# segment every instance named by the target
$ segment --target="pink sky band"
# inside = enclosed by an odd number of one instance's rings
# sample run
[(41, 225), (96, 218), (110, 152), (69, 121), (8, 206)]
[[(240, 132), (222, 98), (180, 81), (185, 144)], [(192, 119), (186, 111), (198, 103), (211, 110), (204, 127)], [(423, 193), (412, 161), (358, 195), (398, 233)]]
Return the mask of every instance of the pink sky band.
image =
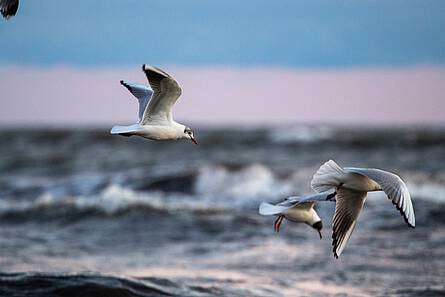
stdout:
[[(182, 86), (183, 93), (174, 110), (175, 119), (184, 123), (221, 124), (250, 124), (315, 123), (404, 124), (445, 124), (445, 68), (423, 66), (392, 69), (302, 70), (271, 68), (189, 67), (170, 66), (162, 68), (174, 76)], [(120, 79), (146, 84), (145, 74), (138, 68), (106, 68), (98, 69), (59, 67), (47, 68), (11, 67), (0, 68), (0, 124), (6, 125), (37, 124), (86, 125), (131, 124), (137, 121), (137, 102), (128, 91), (119, 84)]]

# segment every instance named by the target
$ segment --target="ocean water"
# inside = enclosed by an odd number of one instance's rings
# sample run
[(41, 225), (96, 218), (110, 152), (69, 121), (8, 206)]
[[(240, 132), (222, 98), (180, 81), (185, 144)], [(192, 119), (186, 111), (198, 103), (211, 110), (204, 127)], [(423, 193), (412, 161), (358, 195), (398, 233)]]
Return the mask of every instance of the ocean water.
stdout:
[[(200, 143), (197, 147), (188, 142), (153, 142), (142, 139), (111, 136), (105, 128), (94, 130), (2, 129), (0, 140), (0, 296), (445, 296), (445, 128), (364, 128), (317, 126), (279, 126), (265, 129), (241, 128), (196, 129), (195, 134)], [(256, 211), (261, 201), (275, 202), (289, 195), (309, 194), (311, 176), (322, 163), (331, 158), (344, 166), (381, 168), (400, 174), (406, 182), (412, 195), (416, 216), (416, 229), (410, 229), (388, 199), (381, 193), (370, 194), (353, 235), (340, 259), (334, 259), (331, 246), (331, 221), (334, 203), (327, 203), (316, 206), (324, 222), (323, 239), (310, 227), (285, 221), (279, 234), (274, 233), (272, 217), (260, 217)]]

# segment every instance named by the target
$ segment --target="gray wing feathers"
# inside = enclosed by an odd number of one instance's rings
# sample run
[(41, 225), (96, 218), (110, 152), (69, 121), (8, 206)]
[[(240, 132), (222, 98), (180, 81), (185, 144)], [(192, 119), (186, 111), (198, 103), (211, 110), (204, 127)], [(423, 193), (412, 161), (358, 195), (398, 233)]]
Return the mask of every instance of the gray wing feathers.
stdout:
[(263, 202), (260, 206), (260, 214), (271, 214), (271, 213), (275, 214), (280, 213), (290, 208), (294, 208), (309, 209), (314, 207), (315, 202), (322, 201), (335, 201), (335, 193), (331, 194), (325, 193), (321, 193), (323, 194), (319, 194), (304, 196), (292, 196), (287, 198), (283, 201), (275, 205), (268, 203)]
[(152, 97), (144, 113), (142, 121), (144, 123), (155, 121), (172, 121), (172, 108), (182, 93), (180, 86), (174, 78), (160, 69), (144, 64), (142, 68), (147, 77), (150, 85), (154, 92)]
[(315, 202), (311, 201), (305, 201), (307, 202), (303, 202), (292, 205), (290, 208), (294, 208), (303, 209), (309, 210), (309, 209), (313, 208), (313, 207), (315, 204)]
[(333, 227), (332, 242), (334, 257), (337, 258), (341, 255), (356, 225), (358, 217), (366, 199), (366, 192), (353, 191), (345, 188), (340, 188), (337, 192), (337, 199), (333, 221)]
[(331, 201), (335, 201), (335, 192), (331, 193), (329, 193), (325, 192), (325, 193), (309, 195), (305, 196), (293, 196), (286, 198), (286, 200), (279, 204), (282, 205), (289, 205), (287, 206), (299, 204), (307, 202), (316, 202)]
[(17, 11), (19, 6), (19, 0), (0, 0), (0, 11), (3, 17), (7, 19), (8, 19), (16, 14)]
[(139, 120), (141, 123), (143, 116), (143, 115), (153, 93), (148, 87), (143, 85), (126, 82), (122, 80), (121, 79), (120, 83), (129, 90), (131, 94), (135, 96), (138, 100), (139, 104)]
[(361, 174), (373, 180), (380, 185), (382, 189), (386, 194), (399, 211), (409, 226), (415, 228), (415, 216), (411, 198), (410, 194), (406, 185), (403, 181), (398, 175), (385, 171), (377, 169), (351, 168), (345, 168), (345, 170), (356, 173)]

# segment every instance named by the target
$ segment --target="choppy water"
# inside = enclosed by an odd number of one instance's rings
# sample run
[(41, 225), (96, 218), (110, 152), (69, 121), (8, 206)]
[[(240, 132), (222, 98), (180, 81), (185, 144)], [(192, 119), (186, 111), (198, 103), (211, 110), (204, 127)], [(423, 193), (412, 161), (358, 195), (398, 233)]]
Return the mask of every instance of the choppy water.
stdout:
[[(266, 129), (224, 129), (196, 130), (199, 147), (186, 142), (152, 142), (136, 138), (125, 138), (108, 135), (106, 130), (2, 130), (0, 140), (0, 283), (0, 296), (335, 296), (445, 296), (445, 129), (431, 128), (392, 129), (386, 128), (344, 128), (297, 126)], [(290, 195), (311, 193), (309, 185), (312, 175), (321, 163), (330, 158), (345, 166), (376, 167), (399, 173), (406, 181), (413, 197), (416, 216), (416, 229), (410, 229), (388, 199), (380, 194), (371, 194), (350, 242), (339, 260), (334, 259), (331, 252), (330, 225), (334, 204), (319, 205), (318, 210), (324, 220), (323, 241), (310, 227), (285, 222), (279, 235), (273, 233), (273, 218), (258, 216), (257, 208), (260, 201), (276, 201)]]

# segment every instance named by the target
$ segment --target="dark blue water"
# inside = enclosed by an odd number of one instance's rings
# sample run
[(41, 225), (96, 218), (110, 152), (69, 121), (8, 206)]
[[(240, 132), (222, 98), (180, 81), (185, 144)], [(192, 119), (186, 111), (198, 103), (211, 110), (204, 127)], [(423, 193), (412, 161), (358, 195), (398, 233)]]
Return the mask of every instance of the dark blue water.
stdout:
[[(153, 142), (142, 139), (110, 136), (106, 129), (86, 130), (9, 129), (1, 131), (0, 148), (0, 295), (5, 296), (335, 296), (445, 296), (445, 128), (362, 128), (311, 126), (296, 126), (265, 129), (216, 129), (195, 131), (200, 145), (194, 146), (188, 142)], [(273, 218), (259, 216), (256, 209), (261, 201), (277, 201), (287, 196), (311, 193), (310, 180), (317, 168), (329, 158), (344, 166), (374, 167), (396, 172), (404, 178), (412, 195), (416, 216), (416, 229), (410, 229), (388, 199), (380, 193), (370, 194), (353, 235), (340, 259), (334, 259), (331, 251), (330, 226), (334, 205), (328, 203), (317, 207), (325, 226), (322, 241), (310, 227), (285, 222), (279, 235), (273, 232)]]

